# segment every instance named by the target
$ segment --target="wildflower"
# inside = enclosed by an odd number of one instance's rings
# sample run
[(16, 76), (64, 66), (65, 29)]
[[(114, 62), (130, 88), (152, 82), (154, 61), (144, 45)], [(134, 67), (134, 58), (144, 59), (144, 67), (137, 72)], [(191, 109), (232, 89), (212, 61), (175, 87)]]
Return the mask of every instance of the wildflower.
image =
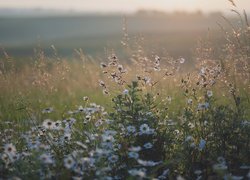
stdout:
[(200, 75), (205, 75), (206, 71), (206, 70), (203, 66), (200, 71)]
[(160, 57), (156, 55), (155, 58), (155, 64), (159, 64), (160, 62)]
[(162, 69), (158, 66), (155, 66), (154, 69), (154, 71), (160, 71)]
[(118, 161), (118, 156), (116, 155), (112, 155), (107, 159), (112, 163), (114, 163)]
[(239, 167), (241, 168), (239, 169), (250, 169), (250, 166), (245, 165), (243, 165)]
[(83, 177), (79, 176), (73, 176), (72, 179), (75, 180), (83, 180)]
[(148, 125), (147, 124), (143, 124), (140, 126), (140, 130), (141, 132), (146, 134), (149, 130), (150, 129)]
[(190, 106), (193, 102), (193, 100), (192, 99), (188, 99), (187, 102)]
[(111, 135), (102, 135), (102, 138), (103, 142), (109, 143), (110, 142), (114, 142), (115, 140), (113, 136)]
[(197, 110), (203, 110), (209, 108), (209, 103), (207, 102), (203, 103), (199, 103), (198, 106)]
[(105, 130), (104, 133), (104, 135), (109, 136), (113, 136), (117, 134), (117, 132), (113, 130)]
[(220, 157), (217, 158), (217, 161), (221, 164), (226, 164), (225, 158), (220, 156)]
[(208, 92), (207, 90), (207, 95), (208, 97), (212, 97), (213, 95), (213, 93), (210, 89)]
[(167, 96), (166, 100), (167, 100), (170, 104), (172, 100), (172, 97), (171, 96)]
[(95, 163), (96, 160), (93, 158), (83, 157), (85, 158), (81, 158), (80, 161), (81, 163), (84, 167), (88, 166), (92, 166), (93, 167)]
[(64, 142), (65, 141), (67, 141), (71, 140), (71, 133), (65, 133), (63, 137)]
[(54, 127), (54, 122), (49, 119), (46, 119), (45, 121), (44, 119), (43, 126), (45, 129), (53, 129)]
[(123, 92), (124, 95), (128, 95), (129, 94), (129, 90), (127, 89), (126, 88)]
[(48, 107), (50, 108), (47, 108), (43, 110), (42, 109), (42, 113), (49, 113), (53, 112), (53, 108), (52, 107)]
[(173, 126), (177, 124), (177, 123), (172, 120), (173, 119), (168, 119), (170, 120), (167, 120), (167, 125), (169, 126)]
[(106, 88), (106, 86), (104, 82), (105, 81), (99, 80), (99, 85), (102, 87)]
[(128, 170), (128, 173), (133, 176), (140, 176), (138, 177), (142, 178), (146, 177), (146, 169), (142, 168), (144, 169), (138, 169), (140, 170), (134, 169)]
[(139, 154), (136, 152), (132, 152), (134, 151), (128, 153), (129, 158), (138, 159), (139, 158)]
[(145, 134), (149, 135), (154, 133), (154, 129), (150, 129), (148, 125), (146, 124), (142, 124), (140, 127), (140, 134), (143, 135), (141, 134)]
[(185, 59), (181, 57), (180, 59), (179, 57), (179, 61), (182, 65), (185, 61)]
[(153, 147), (152, 143), (149, 142), (147, 143), (142, 146), (146, 149), (151, 149)]
[(185, 180), (185, 178), (184, 178), (180, 175), (178, 175), (176, 179), (179, 180)]
[(60, 130), (62, 128), (61, 124), (62, 126), (62, 122), (59, 120), (57, 120), (54, 124), (54, 129), (56, 130)]
[(23, 180), (17, 176), (14, 176), (9, 179), (13, 180)]
[(161, 163), (161, 162), (147, 161), (139, 159), (138, 158), (137, 162), (142, 165), (145, 166), (150, 167), (155, 166)]
[(200, 170), (195, 170), (194, 173), (195, 174), (198, 176), (203, 172)]
[(201, 151), (205, 148), (206, 142), (204, 139), (201, 139), (199, 145), (198, 149)]
[(16, 147), (11, 143), (9, 144), (5, 144), (4, 148), (4, 152), (8, 155), (11, 156), (15, 156), (16, 154)]
[(241, 124), (243, 127), (246, 127), (250, 125), (250, 121), (244, 120), (246, 121), (242, 121)]
[(91, 119), (91, 115), (88, 115), (85, 117), (86, 121), (90, 121)]
[(86, 96), (84, 96), (83, 99), (83, 101), (88, 101), (90, 99)]
[(191, 149), (192, 148), (195, 148), (196, 146), (196, 144), (194, 142), (190, 144)]
[(177, 136), (180, 132), (178, 129), (175, 129), (174, 132)]
[(195, 125), (193, 123), (189, 122), (188, 125), (189, 129), (190, 127), (191, 129), (195, 127)]
[(9, 159), (7, 154), (3, 153), (1, 156), (1, 160), (6, 163), (6, 161), (7, 163)]
[(110, 92), (106, 89), (104, 89), (103, 92), (104, 95), (108, 95), (109, 93)]
[(95, 126), (98, 127), (102, 125), (103, 123), (102, 119), (100, 119), (96, 121)]
[(75, 164), (75, 160), (70, 156), (66, 156), (68, 157), (64, 158), (64, 166), (68, 169), (72, 169), (73, 168)]
[(136, 128), (133, 126), (127, 126), (127, 128), (126, 128), (129, 134), (130, 133), (135, 133), (136, 132)]
[(213, 169), (216, 170), (220, 171), (223, 170), (227, 170), (228, 168), (227, 164), (226, 166), (226, 162), (224, 158), (225, 157), (219, 157), (218, 156), (217, 161), (220, 163), (213, 165)]
[(230, 179), (235, 180), (241, 180), (245, 178), (242, 176), (231, 176)]
[(113, 144), (113, 150), (116, 151), (120, 150), (122, 146), (120, 145), (122, 144)]
[(161, 180), (166, 179), (167, 179), (167, 176), (169, 172), (169, 169), (165, 169), (167, 170), (164, 170), (162, 174), (160, 176), (156, 177)]
[(149, 84), (151, 80), (151, 78), (149, 77), (145, 77), (141, 79), (143, 80), (145, 84)]
[(40, 157), (40, 160), (45, 164), (53, 164), (53, 161), (50, 155), (46, 154), (42, 154)]
[(118, 71), (122, 72), (123, 68), (123, 66), (122, 65), (118, 65), (117, 70), (118, 68)]
[(84, 110), (83, 106), (79, 106), (78, 109), (79, 112), (84, 112)]
[(140, 146), (133, 146), (129, 148), (129, 151), (138, 152), (142, 149), (141, 148)]
[(193, 139), (193, 137), (189, 135), (190, 136), (187, 136), (185, 140), (186, 142), (194, 140)]
[(108, 66), (104, 63), (101, 63), (100, 66), (102, 68), (106, 68)]

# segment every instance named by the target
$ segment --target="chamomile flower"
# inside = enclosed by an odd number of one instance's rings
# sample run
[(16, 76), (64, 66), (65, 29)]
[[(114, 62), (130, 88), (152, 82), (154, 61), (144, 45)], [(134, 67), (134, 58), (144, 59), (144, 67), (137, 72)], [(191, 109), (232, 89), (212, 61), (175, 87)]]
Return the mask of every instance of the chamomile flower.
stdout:
[(187, 104), (191, 105), (193, 102), (193, 100), (192, 99), (188, 99), (187, 102)]
[(210, 97), (214, 96), (213, 95), (213, 92), (210, 90), (207, 91), (207, 96)]
[(189, 136), (186, 137), (185, 142), (188, 142), (193, 140), (193, 137), (189, 135)]
[(70, 141), (71, 139), (71, 133), (66, 132), (63, 137), (63, 140), (66, 141)]
[(218, 163), (220, 164), (215, 164), (213, 165), (213, 169), (216, 170), (220, 171), (223, 170), (227, 170), (228, 168), (226, 164)]
[(131, 126), (127, 126), (127, 128), (126, 128), (129, 134), (130, 133), (135, 133), (136, 132), (136, 128), (135, 127), (130, 125)]
[(198, 106), (197, 110), (204, 110), (209, 108), (209, 103), (207, 102), (203, 103), (199, 103)]
[(54, 161), (53, 160), (51, 156), (51, 155), (46, 154), (42, 154), (40, 157), (40, 160), (45, 164), (53, 164)]
[(129, 148), (129, 151), (136, 152), (142, 151), (140, 150), (143, 149), (139, 146), (133, 146)]
[(204, 139), (201, 139), (199, 144), (198, 149), (201, 151), (205, 148), (206, 142)]
[(45, 121), (44, 119), (42, 126), (46, 129), (53, 129), (54, 127), (54, 122), (52, 120), (48, 119), (46, 119)]
[(133, 176), (140, 176), (138, 177), (142, 178), (146, 177), (146, 169), (142, 168), (143, 169), (134, 169), (128, 170), (128, 173)]
[(5, 144), (4, 149), (4, 151), (7, 155), (12, 156), (16, 155), (16, 151), (17, 153), (16, 148), (12, 143), (8, 144)]
[(140, 165), (144, 166), (151, 167), (155, 166), (161, 163), (161, 162), (147, 161), (139, 159), (137, 161)]
[(148, 134), (153, 134), (154, 130), (155, 129), (150, 129), (150, 127), (146, 124), (142, 124), (140, 127), (140, 133), (141, 135), (144, 134), (150, 135)]
[(72, 169), (75, 165), (75, 160), (70, 156), (66, 156), (68, 157), (64, 158), (64, 166), (68, 169)]
[(54, 122), (54, 129), (57, 130), (61, 130), (62, 128), (62, 122), (60, 120), (56, 120), (58, 121)]
[(123, 92), (124, 95), (128, 95), (129, 94), (129, 90), (127, 89), (126, 88)]
[(139, 154), (136, 152), (132, 152), (134, 151), (128, 153), (129, 158), (138, 159), (139, 158)]
[(83, 97), (83, 101), (88, 101), (89, 99), (89, 97), (85, 96)]
[(51, 107), (47, 108), (46, 108), (42, 110), (42, 113), (46, 114), (44, 113), (49, 113), (53, 112), (54, 109)]
[(152, 143), (149, 142), (147, 143), (142, 146), (146, 149), (151, 149), (153, 147)]
[(104, 63), (101, 63), (100, 66), (102, 68), (106, 68), (108, 66)]
[(112, 163), (116, 163), (118, 161), (119, 157), (116, 155), (112, 155), (107, 159)]
[(185, 59), (183, 57), (179, 58), (180, 65), (181, 64), (185, 63)]

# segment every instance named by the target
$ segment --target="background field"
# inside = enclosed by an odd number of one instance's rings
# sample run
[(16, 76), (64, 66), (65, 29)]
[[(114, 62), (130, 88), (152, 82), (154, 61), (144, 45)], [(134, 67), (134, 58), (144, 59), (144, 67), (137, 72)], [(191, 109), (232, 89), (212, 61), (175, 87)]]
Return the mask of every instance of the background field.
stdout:
[(226, 24), (220, 13), (204, 14), (200, 12), (194, 13), (187, 13), (183, 12), (168, 14), (157, 12), (138, 11), (138, 13), (125, 15), (85, 14), (75, 14), (47, 15), (35, 16), (21, 15), (21, 17), (11, 16), (4, 16), (0, 17), (0, 44), (13, 56), (29, 56), (33, 54), (33, 48), (39, 44), (45, 49), (46, 53), (50, 53), (49, 49), (50, 45), (54, 45), (59, 51), (61, 56), (71, 56), (74, 48), (82, 48), (86, 54), (94, 56), (102, 56), (104, 52), (104, 48), (114, 48), (117, 52), (121, 48), (120, 43), (123, 35), (124, 17), (126, 17), (127, 23), (127, 28), (131, 39), (140, 36), (145, 37), (145, 45), (152, 51), (165, 48), (172, 56), (182, 56), (190, 58), (197, 41), (200, 38), (206, 38), (209, 31), (211, 40), (215, 42), (214, 45), (223, 40), (221, 35), (222, 31), (217, 23)]

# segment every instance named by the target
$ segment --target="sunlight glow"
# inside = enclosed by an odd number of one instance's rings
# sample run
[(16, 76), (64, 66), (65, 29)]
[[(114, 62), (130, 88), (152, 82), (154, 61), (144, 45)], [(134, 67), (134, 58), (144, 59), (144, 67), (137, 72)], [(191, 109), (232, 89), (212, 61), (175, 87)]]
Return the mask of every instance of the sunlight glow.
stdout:
[[(183, 10), (188, 11), (200, 10), (207, 11), (216, 11), (218, 10), (225, 11), (233, 7), (230, 4), (227, 0), (6, 0), (0, 0), (0, 8), (35, 8), (56, 9), (73, 10), (77, 10), (89, 12), (128, 12), (135, 11), (139, 9), (151, 9), (167, 11)], [(248, 11), (250, 10), (249, 0), (234, 0), (240, 10), (244, 8)]]

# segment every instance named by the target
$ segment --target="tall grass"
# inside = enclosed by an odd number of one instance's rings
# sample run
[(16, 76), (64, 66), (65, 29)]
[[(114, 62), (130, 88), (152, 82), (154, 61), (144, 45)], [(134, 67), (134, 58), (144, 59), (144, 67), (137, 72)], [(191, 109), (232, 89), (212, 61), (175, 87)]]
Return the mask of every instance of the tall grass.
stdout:
[[(14, 60), (4, 50), (0, 62), (0, 129), (0, 145), (4, 148), (0, 153), (0, 177), (4, 179), (112, 179), (240, 179), (250, 179), (249, 153), (250, 146), (249, 69), (250, 29), (244, 12), (241, 26), (232, 28), (232, 32), (225, 32), (227, 43), (217, 50), (213, 46), (209, 41), (199, 41), (194, 57), (196, 61), (194, 70), (190, 72), (184, 71), (186, 59), (182, 57), (173, 58), (166, 54), (158, 55), (154, 53), (144, 51), (143, 47), (139, 41), (131, 47), (126, 28), (122, 43), (127, 53), (126, 62), (113, 51), (98, 60), (84, 55), (81, 50), (76, 50), (77, 57), (68, 60), (60, 57), (53, 46), (55, 56), (47, 57), (41, 49), (37, 49), (33, 58), (29, 60)], [(219, 51), (220, 58), (214, 59), (214, 51)], [(234, 10), (239, 16), (238, 11)]]

